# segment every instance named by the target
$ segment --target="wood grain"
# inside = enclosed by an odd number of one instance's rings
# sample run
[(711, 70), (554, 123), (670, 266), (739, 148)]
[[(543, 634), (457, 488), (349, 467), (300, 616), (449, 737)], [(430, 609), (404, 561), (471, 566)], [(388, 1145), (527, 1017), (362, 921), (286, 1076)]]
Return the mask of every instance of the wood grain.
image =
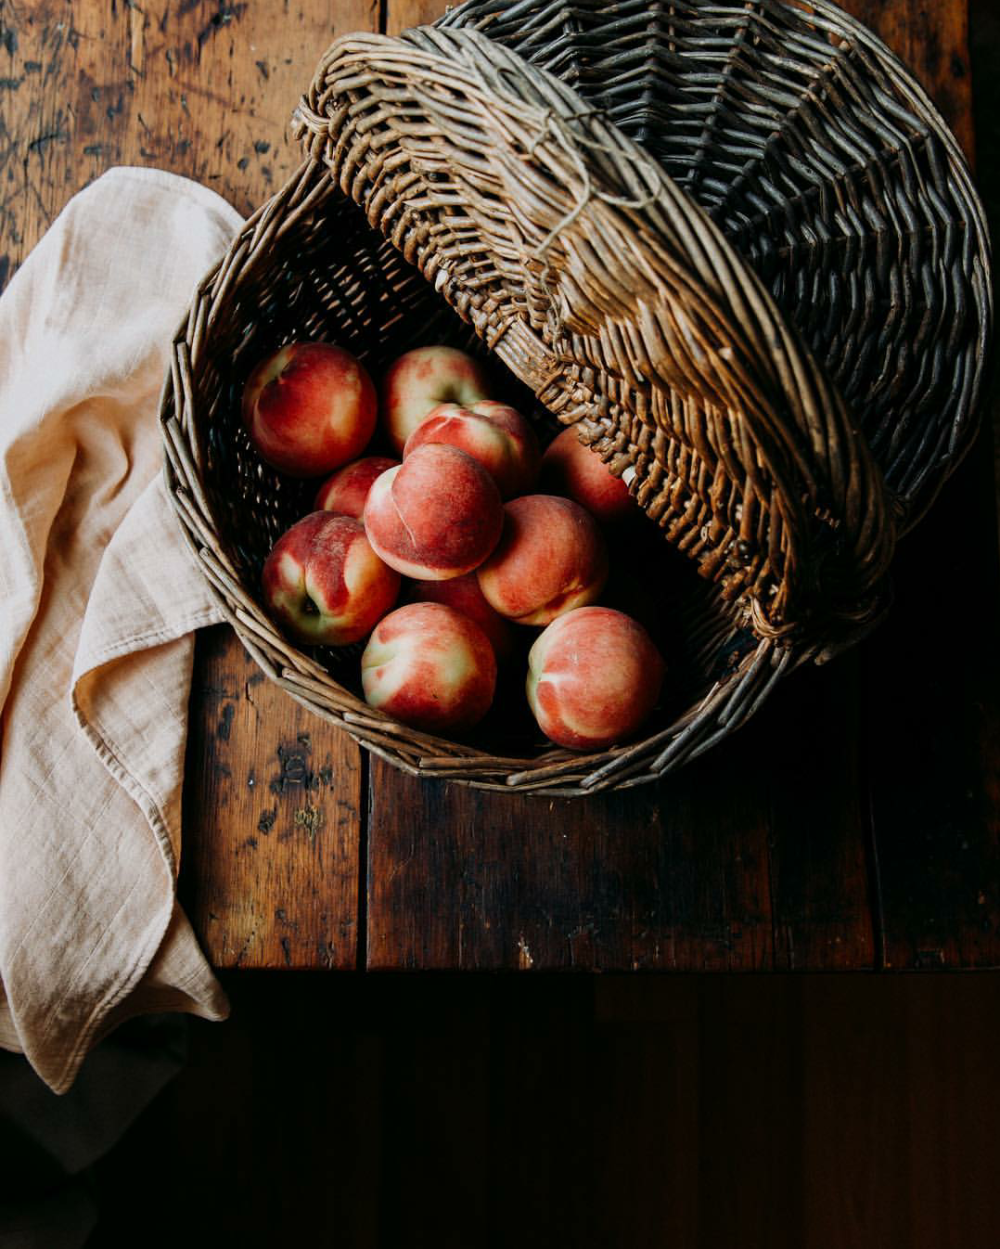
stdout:
[[(392, 985), (389, 996), (398, 1024), (385, 1039), (382, 1090), (387, 1113), (392, 1116), (393, 1130), (384, 1137), (381, 1183), (380, 1244), (413, 1246), (417, 1249), (461, 1249), (480, 1237), (469, 1230), (489, 1224), (491, 1076), (490, 1002), (487, 987), (481, 983), (438, 982)], [(431, 1183), (413, 1163), (418, 1156), (428, 1160), (439, 1180)], [(449, 1047), (448, 1037), (462, 1035), (461, 1047)], [(415, 1028), (407, 1020), (420, 1021)]]
[[(368, 873), (368, 966), (373, 969), (414, 968), (545, 970), (764, 970), (776, 967), (871, 967), (873, 955), (862, 826), (848, 768), (854, 765), (849, 750), (816, 751), (813, 737), (800, 731), (804, 718), (846, 716), (843, 688), (818, 673), (778, 694), (759, 722), (667, 781), (620, 794), (596, 796), (581, 802), (488, 794), (405, 778), (376, 760), (372, 762)], [(777, 776), (769, 770), (767, 746), (778, 736), (787, 764)]]
[[(707, 1247), (735, 1244), (767, 1246), (771, 1249), (801, 1249), (807, 1215), (802, 1196), (802, 1157), (799, 1133), (803, 1088), (801, 1030), (801, 979), (777, 975), (764, 980), (741, 977), (699, 978), (698, 1238), (697, 1245)], [(738, 1106), (740, 1127), (734, 1132), (733, 1115)], [(659, 997), (670, 990), (656, 986)]]
[[(379, 1249), (388, 1242), (381, 1238), (382, 1109), (388, 1010), (375, 1012), (364, 990), (368, 982), (360, 977), (339, 978), (340, 993), (317, 992), (322, 983), (314, 974), (242, 972), (221, 975), (233, 1009), (227, 1024), (196, 1030), (180, 1077), (149, 1108), (95, 1178), (100, 1191), (101, 1221), (88, 1249), (115, 1249), (135, 1242), (138, 1225), (144, 1249), (172, 1249), (181, 1244), (267, 1246), (345, 1245), (353, 1249)], [(170, 1199), (157, 1201), (156, 1191), (168, 1192)]]
[[(899, 549), (894, 572), (898, 597), (891, 617), (862, 650), (865, 748), (862, 766), (868, 778), (879, 965), (891, 968), (996, 967), (1000, 961), (1000, 666), (995, 641), (1000, 633), (997, 534), (991, 427), (987, 419), (977, 445), (943, 492), (926, 521)], [(849, 5), (909, 63), (972, 158), (973, 154), (972, 107), (968, 49), (968, 5), (928, 5), (911, 0), (887, 4), (861, 3)]]
[(1000, 1069), (994, 1058), (1000, 1019), (1000, 979), (968, 976), (553, 976), (376, 976), (329, 979), (292, 973), (224, 973), (234, 1012), (225, 1028), (193, 1021), (190, 1061), (96, 1171), (103, 1216), (88, 1249), (119, 1249), (143, 1226), (143, 1249), (168, 1249), (191, 1240), (193, 1219), (205, 1244), (349, 1246), (353, 1249), (398, 1249), (399, 1245), (502, 1249), (759, 1249), (986, 1249), (1000, 1243), (999, 1141)]
[(4, 190), (0, 206), (0, 254), (8, 255), (12, 272), (68, 197), (113, 164), (150, 165), (180, 173), (212, 186), (241, 213), (251, 212), (297, 165), (300, 157), (287, 132), (290, 117), (323, 49), (339, 30), (371, 29), (371, 7), (362, 0), (339, 0), (335, 3), (228, 3), (223, 0), (153, 0), (144, 3), (44, 0), (27, 4), (1, 0), (0, 23), (6, 32), (0, 50), (4, 66), (0, 161)]
[(746, 730), (762, 780), (767, 839), (761, 851), (766, 857), (774, 932), (774, 969), (781, 971), (816, 970), (869, 970), (875, 965), (876, 941), (871, 904), (870, 857), (859, 745), (861, 685), (858, 654), (847, 654), (832, 669), (816, 669), (796, 674)]
[(578, 801), (483, 793), (441, 783), (419, 782), (373, 761), (369, 832), (368, 901), (368, 966), (373, 969), (425, 968), (551, 970), (761, 969), (773, 965), (770, 901), (760, 779), (751, 759), (734, 741), (664, 784)]
[[(992, 475), (986, 436), (942, 496), (926, 527), (901, 549), (897, 570), (897, 605), (894, 617), (865, 650), (867, 751), (871, 807), (879, 876), (881, 961), (888, 968), (996, 967), (1000, 953), (1000, 667), (995, 641), (1000, 634), (995, 515), (991, 507)], [(956, 645), (942, 644), (954, 634)]]
[[(702, 1180), (702, 1154), (712, 1131), (712, 1107), (725, 1104), (708, 1086), (714, 1076), (703, 1066), (703, 1001), (698, 977), (647, 978), (632, 975), (594, 977), (594, 1011), (588, 1081), (591, 1088), (590, 1131), (595, 1157), (590, 1216), (591, 1243), (642, 1249), (696, 1245), (702, 1219), (695, 1197)], [(711, 977), (716, 984), (729, 985), (742, 978)]]
[[(323, 48), (338, 31), (372, 26), (373, 10), (362, 0), (300, 5), (152, 0), (141, 3), (51, 0), (28, 4), (0, 0), (0, 285), (9, 277), (69, 197), (112, 164), (148, 165), (171, 170), (210, 185), (241, 212), (250, 212), (284, 181), (300, 158), (288, 135), (288, 120)], [(230, 630), (218, 629), (199, 637), (191, 711), (191, 745), (185, 782), (185, 830), (182, 889), (189, 913), (212, 961), (218, 966), (350, 967), (356, 964), (361, 763), (358, 749), (346, 736), (308, 715), (260, 678)]]
[(388, 0), (386, 9), (385, 32), (391, 35), (398, 34), (409, 27), (433, 22), (444, 13), (448, 5), (440, 0)]
[(959, 1249), (963, 1246), (995, 1244), (1000, 1236), (1000, 1206), (994, 1181), (997, 1145), (993, 1130), (1000, 1092), (991, 1055), (1000, 987), (994, 977), (806, 978), (802, 986), (802, 1090), (799, 1137), (802, 1142), (803, 1203), (808, 1215), (799, 1244), (808, 1249), (865, 1245), (905, 1245), (909, 1249)]
[(220, 627), (200, 637), (200, 662), (192, 684), (192, 714), (185, 787), (185, 862), (181, 901), (192, 918), (209, 959), (218, 967), (355, 968), (357, 959), (358, 853), (362, 776), (356, 747), (344, 734), (329, 729), (266, 679), (242, 648), (232, 646), (229, 631)]

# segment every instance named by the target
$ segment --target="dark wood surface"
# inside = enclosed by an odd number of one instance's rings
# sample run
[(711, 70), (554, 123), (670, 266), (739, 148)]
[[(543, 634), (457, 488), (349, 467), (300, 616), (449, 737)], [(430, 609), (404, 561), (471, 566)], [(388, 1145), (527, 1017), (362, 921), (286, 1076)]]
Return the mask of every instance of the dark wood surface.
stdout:
[[(264, 682), (226, 630), (208, 631), (199, 641), (185, 800), (183, 898), (211, 959), (220, 967), (656, 970), (810, 970), (1000, 966), (1000, 748), (996, 641), (1000, 619), (992, 464), (988, 436), (946, 490), (925, 525), (900, 548), (896, 610), (877, 636), (833, 665), (788, 680), (750, 725), (707, 757), (660, 785), (574, 802), (494, 795), (412, 780), (374, 759)], [(438, 15), (439, 3), (300, 0), (299, 4), (39, 0), (29, 5), (0, 0), (0, 282), (5, 281), (70, 195), (111, 164), (162, 166), (209, 183), (244, 213), (268, 196), (298, 161), (287, 135), (287, 121), (324, 45), (343, 29), (401, 28)], [(846, 7), (874, 27), (916, 70), (971, 153), (972, 121), (966, 1), (852, 0)]]
[(131, 1246), (141, 1225), (143, 1249), (199, 1244), (348, 1246), (352, 1249), (730, 1249), (993, 1249), (1000, 1241), (999, 1066), (994, 1058), (1000, 1017), (1000, 978), (964, 976), (387, 976), (349, 977), (223, 972), (234, 1015), (223, 1028), (194, 1021), (189, 1063), (97, 1172), (103, 1215), (90, 1249)]

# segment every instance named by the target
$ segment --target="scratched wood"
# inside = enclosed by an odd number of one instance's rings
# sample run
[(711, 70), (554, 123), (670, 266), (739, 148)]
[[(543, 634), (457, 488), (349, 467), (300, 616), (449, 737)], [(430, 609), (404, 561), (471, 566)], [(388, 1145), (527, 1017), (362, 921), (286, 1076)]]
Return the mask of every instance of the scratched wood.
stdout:
[[(300, 159), (288, 136), (287, 122), (323, 48), (338, 31), (372, 26), (372, 9), (362, 0), (297, 5), (154, 0), (101, 3), (96, 0), (41, 0), (28, 4), (0, 1), (0, 286), (7, 279), (70, 196), (112, 164), (151, 165), (187, 175), (214, 188), (241, 212), (251, 211), (288, 176)], [(354, 968), (356, 963), (361, 768), (358, 749), (344, 735), (305, 713), (259, 675), (230, 631), (218, 628), (199, 637), (186, 778), (182, 894), (207, 953), (216, 965)]]
[(736, 746), (727, 744), (713, 758), (690, 766), (669, 786), (643, 787), (624, 796), (599, 795), (582, 802), (476, 792), (441, 783), (420, 782), (372, 762), (368, 896), (368, 966), (372, 968), (436, 968), (539, 970), (750, 969), (770, 967), (773, 958), (761, 782)]
[(349, 740), (285, 697), (263, 675), (225, 629), (215, 629), (204, 634), (191, 694), (192, 715), (185, 790), (185, 862), (181, 901), (193, 917), (207, 953), (217, 966), (355, 968), (357, 953), (357, 875), (361, 785), (361, 764)]

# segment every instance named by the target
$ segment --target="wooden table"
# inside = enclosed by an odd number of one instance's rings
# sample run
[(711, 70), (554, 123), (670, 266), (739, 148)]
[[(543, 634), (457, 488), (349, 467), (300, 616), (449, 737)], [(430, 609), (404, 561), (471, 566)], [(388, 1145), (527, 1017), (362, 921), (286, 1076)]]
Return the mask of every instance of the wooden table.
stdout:
[[(192, 695), (182, 896), (211, 960), (218, 966), (363, 969), (702, 970), (965, 968), (1000, 966), (1000, 629), (993, 472), (986, 436), (925, 524), (898, 552), (896, 610), (874, 638), (831, 666), (790, 679), (749, 726), (708, 756), (660, 785), (574, 802), (488, 794), (412, 780), (374, 759), (265, 682), (226, 628), (201, 636)], [(154, 164), (206, 182), (246, 214), (277, 188), (298, 162), (287, 122), (321, 52), (334, 35), (354, 28), (397, 30), (438, 16), (439, 0), (228, 2), (223, 0), (0, 0), (0, 287), (72, 193), (112, 164)], [(971, 156), (972, 132), (966, 0), (852, 0), (844, 6), (878, 31), (921, 77)]]

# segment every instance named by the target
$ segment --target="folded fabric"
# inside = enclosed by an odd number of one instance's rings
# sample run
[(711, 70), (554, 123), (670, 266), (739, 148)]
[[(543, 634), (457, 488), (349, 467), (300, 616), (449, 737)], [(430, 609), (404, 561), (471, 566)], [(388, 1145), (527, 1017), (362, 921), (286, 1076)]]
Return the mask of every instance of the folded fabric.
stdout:
[(180, 532), (164, 488), (157, 404), (172, 336), (196, 284), (222, 253), (242, 219), (211, 190), (159, 170), (114, 168), (72, 199), (0, 297), (0, 959), (0, 1045), (22, 1052), (55, 1091), (68, 1089), (88, 1048), (124, 1019), (148, 1011), (181, 1010), (220, 1020), (228, 1004), (175, 897), (181, 830), (181, 793), (194, 629), (221, 619)]

